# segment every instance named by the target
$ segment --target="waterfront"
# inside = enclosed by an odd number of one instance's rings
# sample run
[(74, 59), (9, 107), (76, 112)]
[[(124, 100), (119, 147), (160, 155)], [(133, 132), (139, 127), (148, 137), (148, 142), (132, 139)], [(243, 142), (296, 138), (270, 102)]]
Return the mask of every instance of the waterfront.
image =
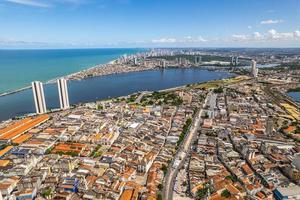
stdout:
[[(190, 84), (191, 83), (204, 82), (212, 80), (226, 78), (234, 75), (226, 72), (221, 72), (209, 71), (196, 68), (190, 68), (188, 69), (172, 69), (156, 70), (118, 74), (90, 78), (79, 81), (74, 80), (68, 83), (70, 100), (70, 104), (76, 104), (82, 102), (89, 102), (109, 98), (127, 95), (135, 92), (149, 90), (153, 91)], [(34, 112), (34, 103), (31, 89), (26, 89), (26, 90), (9, 95), (0, 97), (0, 121), (16, 116)], [(46, 102), (48, 109), (59, 107), (57, 88), (56, 84), (49, 84), (44, 87), (45, 92)]]
[(124, 54), (133, 54), (143, 50), (141, 49), (61, 49), (43, 50), (40, 49), (36, 50), (0, 50), (0, 94), (6, 92), (16, 90), (30, 85), (30, 82), (35, 80), (46, 81), (63, 76), (89, 68), (99, 64), (105, 64), (119, 57)]
[(300, 102), (300, 92), (289, 92), (288, 95), (297, 101)]

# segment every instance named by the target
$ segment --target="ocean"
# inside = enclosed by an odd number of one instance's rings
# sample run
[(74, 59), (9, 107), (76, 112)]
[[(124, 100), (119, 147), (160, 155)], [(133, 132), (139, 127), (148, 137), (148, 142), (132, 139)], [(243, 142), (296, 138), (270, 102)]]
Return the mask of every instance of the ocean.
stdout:
[[(198, 68), (178, 69), (171, 68), (169, 69), (159, 69), (147, 71), (108, 75), (79, 80), (68, 81), (68, 85), (70, 104), (74, 104), (87, 102), (91, 102), (104, 99), (128, 95), (140, 91), (155, 91), (184, 85), (194, 83), (203, 82), (235, 76), (227, 72), (209, 71)], [(0, 97), (0, 121), (8, 119), (13, 117), (35, 112), (34, 101), (32, 91), (30, 88), (25, 90), (8, 95)], [(59, 108), (59, 103), (57, 85), (55, 84), (46, 84), (44, 88), (46, 103), (48, 109)]]
[(98, 64), (105, 64), (115, 59), (124, 54), (133, 54), (144, 50), (142, 49), (47, 49), (43, 50), (39, 49), (37, 50), (0, 50), (0, 93), (8, 92), (25, 87), (29, 86), (31, 82), (36, 80), (45, 82), (46, 81), (86, 69), (94, 66)]
[(299, 102), (300, 102), (300, 92), (288, 92), (290, 93), (286, 93), (295, 100)]

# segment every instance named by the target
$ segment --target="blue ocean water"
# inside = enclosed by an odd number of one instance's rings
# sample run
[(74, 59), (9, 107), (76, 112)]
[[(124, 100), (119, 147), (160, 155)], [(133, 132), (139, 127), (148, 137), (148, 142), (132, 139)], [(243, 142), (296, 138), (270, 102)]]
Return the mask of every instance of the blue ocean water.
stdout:
[[(88, 102), (127, 95), (141, 91), (154, 91), (188, 84), (192, 83), (203, 82), (218, 79), (227, 78), (234, 75), (226, 72), (209, 71), (198, 68), (190, 68), (188, 69), (174, 69), (154, 70), (119, 74), (115, 74), (90, 78), (79, 81), (76, 80), (68, 82), (68, 86), (70, 103), (73, 104)], [(5, 96), (0, 97), (0, 121), (28, 113), (35, 112), (33, 95), (31, 89), (27, 89), (22, 91)], [(59, 103), (57, 85), (55, 84), (46, 84), (44, 87), (46, 103), (48, 109), (59, 107)]]
[(300, 102), (300, 92), (290, 92), (287, 94), (297, 101)]
[(131, 54), (144, 50), (140, 49), (54, 49), (43, 50), (39, 49), (37, 50), (0, 50), (0, 94), (25, 87), (30, 85), (33, 80), (46, 81), (92, 67), (98, 64), (103, 64), (115, 59), (124, 54)]

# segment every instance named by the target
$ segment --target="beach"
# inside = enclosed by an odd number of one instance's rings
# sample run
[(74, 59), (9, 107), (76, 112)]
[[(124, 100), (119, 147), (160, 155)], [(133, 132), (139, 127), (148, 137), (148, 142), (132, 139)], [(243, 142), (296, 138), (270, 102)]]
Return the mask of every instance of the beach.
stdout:
[(14, 49), (6, 50), (4, 49), (0, 50), (0, 94), (5, 95), (26, 89), (31, 86), (32, 81), (52, 82), (58, 78), (84, 70), (101, 64), (105, 64), (115, 60), (116, 59), (125, 54), (130, 55), (144, 50), (142, 49), (124, 49), (121, 48), (117, 49), (42, 49), (12, 50)]

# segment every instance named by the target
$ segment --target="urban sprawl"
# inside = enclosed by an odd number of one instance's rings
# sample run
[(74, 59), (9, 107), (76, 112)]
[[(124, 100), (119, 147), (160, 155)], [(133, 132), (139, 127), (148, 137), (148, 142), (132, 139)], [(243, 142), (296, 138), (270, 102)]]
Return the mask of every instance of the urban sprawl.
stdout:
[[(37, 81), (32, 83), (36, 113), (1, 122), (0, 127), (0, 200), (51, 199), (74, 200), (80, 199), (91, 200), (97, 199), (122, 200), (147, 200), (176, 199), (180, 200), (201, 199), (213, 200), (224, 199), (249, 199), (253, 200), (274, 199), (300, 199), (300, 103), (285, 95), (289, 91), (300, 91), (300, 54), (281, 52), (266, 52), (227, 50), (207, 50), (157, 49), (132, 55), (125, 55), (110, 63), (76, 73), (57, 80), (59, 99), (61, 108), (50, 112), (47, 108), (42, 83)], [(127, 96), (77, 105), (69, 105), (67, 80), (81, 79), (96, 76), (119, 73), (167, 68), (178, 67), (183, 68), (196, 67), (213, 70), (226, 70), (237, 74), (231, 78), (203, 83), (197, 83), (162, 91), (143, 91)], [(277, 64), (273, 66), (258, 69), (257, 65)]]

